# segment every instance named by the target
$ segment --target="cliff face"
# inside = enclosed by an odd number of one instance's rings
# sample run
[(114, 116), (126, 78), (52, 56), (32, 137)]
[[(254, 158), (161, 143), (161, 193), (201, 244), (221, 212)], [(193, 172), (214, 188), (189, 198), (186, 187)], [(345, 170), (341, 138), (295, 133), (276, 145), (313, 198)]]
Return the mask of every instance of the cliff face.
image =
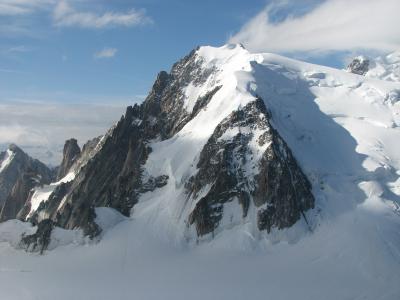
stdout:
[(81, 153), (81, 151), (80, 147), (79, 147), (76, 139), (70, 139), (65, 142), (65, 143), (63, 151), (63, 158), (60, 166), (59, 167), (57, 176), (58, 180), (62, 179), (67, 174), (74, 163), (79, 157)]
[[(231, 202), (238, 202), (242, 209), (242, 215), (244, 219), (248, 214), (250, 206), (258, 208), (256, 219), (258, 229), (270, 231), (272, 227), (283, 228), (292, 226), (301, 216), (304, 211), (314, 207), (314, 199), (311, 193), (311, 186), (307, 179), (298, 166), (289, 148), (269, 122), (269, 117), (263, 100), (259, 98), (244, 107), (232, 113), (219, 124), (201, 152), (199, 161), (197, 165), (198, 171), (196, 175), (190, 178), (186, 185), (189, 197), (197, 203), (189, 216), (189, 224), (195, 224), (198, 235), (202, 235), (215, 231), (224, 215), (224, 204)], [(207, 193), (202, 192), (207, 185)]]

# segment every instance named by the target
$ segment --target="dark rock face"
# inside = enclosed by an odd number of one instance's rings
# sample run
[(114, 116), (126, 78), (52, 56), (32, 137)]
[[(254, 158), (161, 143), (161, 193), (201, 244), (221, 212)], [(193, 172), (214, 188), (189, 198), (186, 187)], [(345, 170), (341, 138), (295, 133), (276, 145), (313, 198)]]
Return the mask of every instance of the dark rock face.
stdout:
[(351, 72), (352, 73), (360, 75), (364, 75), (368, 72), (369, 68), (370, 62), (367, 58), (361, 57), (357, 57), (348, 65), (347, 70)]
[(151, 177), (145, 182), (144, 182), (140, 188), (140, 193), (144, 193), (149, 191), (153, 191), (157, 188), (160, 188), (166, 185), (168, 182), (169, 177), (166, 175), (162, 175), (155, 178)]
[(203, 97), (197, 99), (196, 104), (192, 112), (188, 112), (184, 106), (184, 88), (190, 84), (199, 85), (205, 82), (213, 73), (215, 69), (203, 69), (201, 60), (194, 50), (192, 52), (174, 65), (170, 74), (164, 72), (160, 72), (154, 85), (152, 90), (141, 107), (144, 117), (152, 116), (157, 118), (159, 132), (155, 133), (160, 135), (161, 139), (167, 139), (171, 137), (186, 125), (209, 101), (219, 88), (212, 91)]
[(0, 175), (0, 185), (5, 194), (0, 215), (0, 220), (1, 222), (16, 218), (30, 196), (31, 191), (33, 187), (51, 183), (52, 177), (52, 171), (46, 166), (39, 161), (31, 158), (19, 148), (15, 145), (11, 145), (9, 149), (13, 154), (13, 158), (7, 168), (3, 170)]
[(81, 150), (78, 144), (76, 139), (70, 139), (65, 142), (65, 143), (63, 151), (63, 159), (61, 164), (58, 170), (57, 179), (61, 179), (67, 174), (71, 167), (74, 163), (79, 157), (81, 153)]
[(193, 108), (193, 110), (190, 116), (190, 119), (193, 119), (202, 109), (206, 107), (214, 95), (220, 90), (221, 86), (218, 86), (198, 99)]
[[(246, 217), (250, 204), (258, 208), (257, 223), (260, 230), (270, 231), (272, 227), (282, 228), (289, 227), (300, 219), (302, 212), (314, 207), (314, 199), (311, 192), (311, 185), (297, 164), (289, 148), (269, 122), (269, 117), (262, 99), (258, 99), (243, 108), (234, 112), (219, 124), (203, 149), (197, 166), (199, 170), (197, 174), (190, 179), (186, 186), (188, 193), (188, 197), (196, 201), (196, 205), (189, 217), (189, 224), (195, 224), (199, 236), (215, 231), (223, 215), (223, 205), (236, 199), (242, 207), (243, 217)], [(256, 154), (251, 144), (256, 142), (265, 152)], [(223, 138), (228, 134), (230, 138)], [(256, 155), (261, 155), (259, 160)], [(255, 176), (250, 175), (255, 172)]]
[(53, 223), (50, 219), (46, 219), (39, 223), (36, 233), (31, 235), (23, 236), (20, 243), (20, 247), (30, 252), (40, 252), (41, 255), (48, 247), (51, 241), (51, 233), (54, 227)]

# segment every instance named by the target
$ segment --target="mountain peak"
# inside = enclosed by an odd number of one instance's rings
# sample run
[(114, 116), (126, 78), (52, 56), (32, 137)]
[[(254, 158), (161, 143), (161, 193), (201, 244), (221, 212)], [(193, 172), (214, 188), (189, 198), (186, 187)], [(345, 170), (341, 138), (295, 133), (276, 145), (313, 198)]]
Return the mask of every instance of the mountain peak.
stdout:
[[(192, 239), (204, 239), (227, 228), (226, 218), (233, 206), (239, 213), (233, 217), (233, 224), (239, 224), (240, 220), (254, 224), (254, 230), (270, 232), (275, 229), (289, 228), (301, 219), (307, 224), (306, 212), (314, 207), (314, 198), (311, 192), (311, 185), (285, 141), (273, 125), (264, 100), (257, 96), (249, 82), (256, 64), (264, 61), (263, 55), (250, 53), (238, 43), (217, 48), (208, 46), (197, 48), (174, 64), (169, 73), (163, 71), (159, 73), (148, 96), (142, 104), (128, 107), (126, 113), (104, 138), (101, 145), (93, 156), (71, 181), (63, 185), (58, 182), (43, 206), (36, 205), (28, 217), (40, 223), (46, 215), (58, 226), (69, 229), (80, 228), (91, 237), (98, 235), (101, 231), (95, 221), (95, 208), (101, 206), (114, 208), (124, 215), (129, 216), (146, 196), (153, 195), (152, 203), (158, 203), (157, 193), (162, 190), (166, 200), (161, 205), (168, 205), (168, 210), (162, 209), (160, 214), (156, 213), (158, 222), (175, 222), (179, 229), (177, 234), (184, 232)], [(64, 148), (64, 159), (60, 170), (64, 175), (70, 170), (73, 158), (79, 152), (76, 140), (69, 140)]]
[(25, 154), (25, 153), (20, 147), (13, 143), (11, 143), (10, 145), (9, 143), (8, 150), (9, 150), (15, 153), (21, 153)]

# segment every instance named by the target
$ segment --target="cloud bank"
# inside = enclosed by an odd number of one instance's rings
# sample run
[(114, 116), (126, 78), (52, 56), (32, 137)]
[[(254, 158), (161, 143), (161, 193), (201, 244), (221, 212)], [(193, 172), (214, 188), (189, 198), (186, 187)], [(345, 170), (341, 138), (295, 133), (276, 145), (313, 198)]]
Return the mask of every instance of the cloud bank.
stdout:
[(95, 103), (73, 104), (69, 104), (45, 102), (14, 102), (0, 102), (0, 151), (4, 150), (9, 143), (15, 143), (32, 156), (54, 166), (60, 164), (63, 145), (66, 139), (73, 137), (77, 138), (81, 145), (91, 138), (104, 134), (112, 124), (119, 120), (121, 116), (125, 111), (126, 104), (99, 104)]
[(345, 50), (368, 49), (382, 51), (392, 51), (400, 49), (400, 29), (399, 22), (400, 0), (327, 0), (307, 13), (297, 17), (288, 17), (284, 21), (276, 23), (271, 21), (271, 13), (276, 11), (283, 3), (288, 5), (289, 1), (277, 1), (267, 7), (243, 26), (239, 32), (229, 39), (229, 43), (243, 43), (249, 50), (261, 52), (274, 52), (319, 51)]

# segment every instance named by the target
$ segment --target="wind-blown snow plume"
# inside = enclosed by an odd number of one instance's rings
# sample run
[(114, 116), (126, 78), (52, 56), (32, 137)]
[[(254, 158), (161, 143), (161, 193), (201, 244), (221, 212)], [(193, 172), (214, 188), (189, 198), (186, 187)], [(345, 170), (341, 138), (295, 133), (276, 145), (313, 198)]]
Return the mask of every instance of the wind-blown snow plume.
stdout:
[(328, 0), (302, 16), (294, 17), (290, 16), (280, 23), (274, 23), (271, 19), (271, 14), (283, 6), (281, 1), (268, 6), (246, 24), (242, 28), (237, 34), (230, 38), (230, 42), (243, 44), (249, 49), (255, 51), (280, 52), (307, 51), (350, 50), (362, 48), (392, 51), (400, 48), (400, 26), (398, 26), (398, 13), (400, 9), (400, 2), (396, 0), (368, 0), (364, 1), (356, 0)]

